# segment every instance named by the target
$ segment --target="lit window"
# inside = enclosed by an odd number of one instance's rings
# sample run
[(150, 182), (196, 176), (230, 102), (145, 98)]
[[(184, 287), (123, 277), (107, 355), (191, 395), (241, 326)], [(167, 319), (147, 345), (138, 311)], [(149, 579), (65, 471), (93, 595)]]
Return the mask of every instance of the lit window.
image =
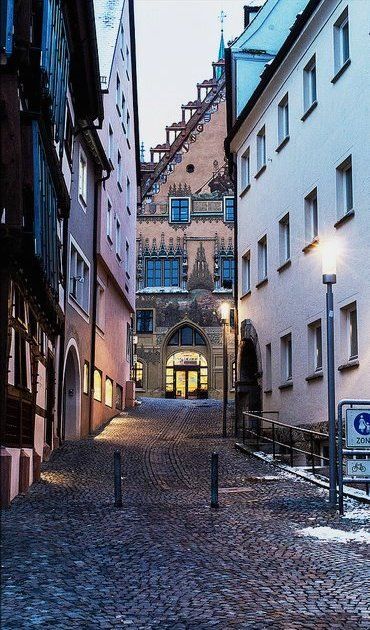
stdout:
[(106, 376), (105, 385), (105, 405), (111, 407), (113, 406), (113, 383), (111, 379), (107, 377)]
[(170, 222), (183, 223), (189, 222), (189, 198), (170, 198)]
[(267, 273), (268, 269), (267, 262), (267, 237), (266, 235), (260, 239), (258, 243), (258, 278), (259, 282), (260, 282), (267, 278)]
[(80, 149), (79, 164), (79, 195), (80, 199), (86, 207), (87, 201), (87, 164), (86, 157)]
[(281, 358), (282, 374), (282, 378), (283, 382), (290, 381), (292, 378), (292, 341), (291, 332), (281, 338)]
[(352, 170), (352, 159), (350, 155), (336, 170), (337, 198), (337, 214), (339, 218), (351, 211), (353, 208), (353, 193)]
[(265, 125), (258, 133), (257, 136), (257, 174), (266, 164), (266, 142)]
[(69, 294), (78, 305), (87, 313), (89, 312), (90, 270), (90, 267), (86, 260), (73, 242), (71, 242), (70, 253), (69, 280)]
[(234, 221), (234, 197), (224, 197), (224, 216), (225, 222), (230, 222)]
[(248, 148), (242, 156), (241, 159), (241, 192), (243, 192), (250, 184), (250, 149)]
[(306, 242), (308, 244), (312, 243), (318, 236), (318, 208), (317, 193), (317, 189), (314, 189), (305, 199), (305, 220)]
[(316, 102), (317, 98), (316, 75), (316, 58), (314, 55), (305, 67), (303, 71), (303, 87), (304, 107), (304, 111), (307, 112), (312, 105)]
[(290, 259), (290, 229), (289, 212), (279, 221), (279, 239), (280, 261), (280, 266), (286, 262)]
[(83, 392), (84, 394), (88, 394), (89, 390), (89, 364), (86, 360), (84, 363), (83, 372)]
[(154, 314), (152, 309), (141, 309), (136, 311), (136, 332), (139, 334), (144, 334), (153, 333), (153, 326)]
[(250, 255), (250, 251), (243, 255), (242, 260), (242, 294), (248, 293), (251, 289), (251, 274)]
[(285, 140), (289, 137), (289, 112), (288, 95), (285, 95), (281, 102), (279, 103), (278, 108), (278, 139), (279, 145)]
[(334, 24), (334, 68), (335, 74), (339, 72), (349, 59), (350, 56), (349, 51), (349, 28), (348, 7), (345, 10)]
[(94, 371), (94, 399), (100, 402), (101, 402), (102, 398), (102, 375), (101, 371), (95, 368)]

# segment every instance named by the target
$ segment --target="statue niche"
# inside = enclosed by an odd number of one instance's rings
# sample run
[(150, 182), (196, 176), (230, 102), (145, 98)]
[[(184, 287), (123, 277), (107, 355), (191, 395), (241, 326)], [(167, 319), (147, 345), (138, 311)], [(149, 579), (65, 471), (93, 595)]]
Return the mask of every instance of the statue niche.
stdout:
[(213, 282), (211, 274), (208, 265), (204, 248), (202, 242), (198, 248), (195, 262), (187, 284), (188, 290), (199, 289), (213, 290)]

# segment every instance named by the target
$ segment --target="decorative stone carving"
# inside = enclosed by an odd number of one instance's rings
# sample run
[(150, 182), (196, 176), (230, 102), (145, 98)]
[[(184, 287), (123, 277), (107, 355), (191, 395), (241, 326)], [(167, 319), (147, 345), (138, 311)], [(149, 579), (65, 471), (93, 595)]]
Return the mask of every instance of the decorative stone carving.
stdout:
[(191, 290), (198, 288), (201, 289), (213, 290), (213, 282), (206, 258), (205, 251), (202, 242), (197, 250), (197, 254), (193, 269), (190, 275), (188, 282), (188, 289)]

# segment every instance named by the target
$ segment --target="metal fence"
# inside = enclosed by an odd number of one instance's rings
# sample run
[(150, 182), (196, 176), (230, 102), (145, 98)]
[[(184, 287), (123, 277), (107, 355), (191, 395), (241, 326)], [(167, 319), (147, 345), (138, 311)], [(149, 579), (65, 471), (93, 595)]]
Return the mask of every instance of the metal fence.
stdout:
[(294, 466), (294, 453), (305, 455), (310, 461), (311, 469), (314, 474), (317, 468), (329, 463), (329, 457), (323, 455), (322, 451), (322, 447), (328, 444), (329, 434), (290, 425), (283, 423), (278, 420), (268, 418), (264, 415), (259, 414), (278, 414), (278, 412), (269, 411), (255, 412), (251, 411), (243, 413), (242, 436), (243, 444), (252, 445), (256, 450), (260, 450), (261, 445), (271, 444), (273, 460), (279, 455), (279, 456), (288, 454), (290, 466)]

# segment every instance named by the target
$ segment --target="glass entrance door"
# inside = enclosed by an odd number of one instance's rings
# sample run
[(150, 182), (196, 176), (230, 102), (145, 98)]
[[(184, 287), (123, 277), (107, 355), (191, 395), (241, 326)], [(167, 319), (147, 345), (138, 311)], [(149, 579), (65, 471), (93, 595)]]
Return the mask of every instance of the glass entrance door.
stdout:
[(186, 398), (187, 389), (186, 384), (187, 386), (187, 377), (186, 379), (187, 374), (185, 370), (176, 370), (175, 394), (176, 398)]
[(199, 372), (195, 370), (189, 370), (187, 373), (187, 397), (197, 397), (198, 383), (198, 378)]

